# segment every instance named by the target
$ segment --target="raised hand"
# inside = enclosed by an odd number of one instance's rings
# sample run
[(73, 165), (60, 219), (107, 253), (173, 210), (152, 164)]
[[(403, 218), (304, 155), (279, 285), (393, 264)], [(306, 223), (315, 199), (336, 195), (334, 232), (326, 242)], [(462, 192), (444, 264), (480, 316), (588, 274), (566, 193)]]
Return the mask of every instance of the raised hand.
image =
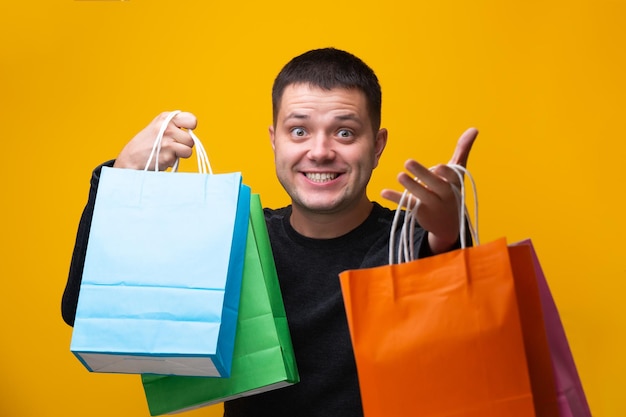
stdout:
[[(186, 129), (195, 129), (197, 122), (196, 118), (192, 113), (182, 112), (176, 115), (169, 123), (164, 133), (158, 163), (159, 170), (164, 170), (172, 166), (178, 158), (189, 158), (192, 154), (193, 140)], [(164, 112), (159, 115), (148, 125), (127, 143), (115, 161), (114, 167), (123, 168), (140, 169), (144, 169), (147, 162), (156, 138), (163, 122), (170, 112)], [(156, 161), (152, 160), (149, 169), (153, 170), (155, 166)]]
[[(445, 165), (439, 165), (429, 169), (410, 158), (405, 164), (405, 168), (411, 175), (402, 171), (398, 176), (399, 183), (418, 200), (417, 219), (421, 226), (429, 232), (428, 241), (432, 252), (436, 254), (444, 252), (452, 248), (459, 236), (459, 203), (452, 187), (460, 187), (460, 180), (456, 173), (449, 167)], [(452, 157), (448, 163), (466, 167), (470, 151), (478, 133), (477, 129), (471, 128), (463, 133), (459, 139)], [(396, 191), (385, 189), (380, 195), (399, 204), (402, 193)]]

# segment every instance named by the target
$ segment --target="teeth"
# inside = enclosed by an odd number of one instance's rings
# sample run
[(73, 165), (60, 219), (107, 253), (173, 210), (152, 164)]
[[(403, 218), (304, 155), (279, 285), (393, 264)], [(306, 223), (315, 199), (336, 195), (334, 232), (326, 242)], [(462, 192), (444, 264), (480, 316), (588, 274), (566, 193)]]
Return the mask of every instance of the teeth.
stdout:
[(336, 178), (338, 174), (334, 173), (307, 173), (306, 176), (309, 180), (316, 182), (325, 182), (330, 181)]

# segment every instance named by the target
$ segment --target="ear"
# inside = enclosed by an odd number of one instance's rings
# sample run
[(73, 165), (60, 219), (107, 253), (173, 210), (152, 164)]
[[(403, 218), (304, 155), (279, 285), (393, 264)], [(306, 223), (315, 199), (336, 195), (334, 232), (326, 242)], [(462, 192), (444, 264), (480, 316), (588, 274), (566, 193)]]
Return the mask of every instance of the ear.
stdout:
[(268, 130), (269, 132), (271, 145), (273, 150), (275, 151), (275, 136), (274, 125), (270, 126)]
[(388, 133), (387, 129), (381, 128), (377, 133), (375, 140), (374, 155), (375, 159), (374, 164), (374, 168), (378, 166), (378, 163), (387, 143)]

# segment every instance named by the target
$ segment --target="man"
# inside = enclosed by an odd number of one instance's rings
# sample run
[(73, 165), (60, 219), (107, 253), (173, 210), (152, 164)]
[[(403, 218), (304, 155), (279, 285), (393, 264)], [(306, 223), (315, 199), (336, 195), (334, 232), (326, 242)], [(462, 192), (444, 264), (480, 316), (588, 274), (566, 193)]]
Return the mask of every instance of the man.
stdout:
[[(364, 62), (349, 53), (331, 48), (308, 51), (293, 59), (280, 72), (273, 86), (273, 124), (269, 129), (278, 179), (291, 198), (291, 205), (277, 210), (264, 209), (301, 380), (297, 385), (226, 402), (225, 415), (229, 417), (286, 416), (348, 417), (363, 416), (357, 375), (338, 277), (343, 270), (386, 265), (393, 212), (368, 199), (366, 187), (386, 145), (388, 134), (386, 129), (381, 129), (381, 91), (376, 75)], [(458, 247), (459, 232), (458, 203), (452, 187), (458, 185), (458, 177), (449, 167), (439, 166), (431, 171), (411, 159), (404, 166), (412, 175), (400, 173), (399, 183), (421, 201), (417, 217), (421, 226), (415, 230), (415, 245), (421, 257), (444, 252)], [(82, 217), (63, 303), (63, 316), (68, 324), (73, 324), (87, 241), (99, 175), (97, 168), (93, 176), (89, 201)], [(174, 117), (166, 130), (158, 163), (160, 167), (172, 166), (176, 159), (190, 157), (193, 142), (186, 129), (196, 128), (196, 117), (189, 113), (180, 113)], [(160, 126), (167, 113), (159, 116), (128, 143), (114, 162), (114, 167), (143, 169)], [(477, 131), (469, 128), (460, 139), (451, 163), (465, 165)], [(383, 196), (397, 203), (401, 193), (384, 189)]]

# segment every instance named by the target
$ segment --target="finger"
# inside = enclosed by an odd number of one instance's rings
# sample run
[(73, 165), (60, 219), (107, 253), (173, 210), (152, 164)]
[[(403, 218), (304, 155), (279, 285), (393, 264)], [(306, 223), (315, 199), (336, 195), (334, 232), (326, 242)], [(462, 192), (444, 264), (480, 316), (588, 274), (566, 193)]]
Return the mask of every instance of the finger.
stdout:
[(387, 189), (383, 189), (381, 192), (381, 196), (386, 199), (391, 201), (397, 204), (399, 204), (400, 201), (403, 194), (395, 190)]
[(169, 137), (176, 143), (182, 144), (188, 147), (193, 147), (194, 143), (193, 139), (188, 131), (176, 127), (172, 127), (167, 129), (164, 136)]
[(194, 130), (197, 126), (197, 120), (196, 116), (189, 112), (181, 112), (176, 115), (172, 120), (172, 122), (176, 127), (181, 128), (190, 129)]
[[(197, 118), (192, 113), (186, 112), (182, 112), (175, 115), (168, 124), (164, 132), (164, 137), (177, 135), (177, 131), (183, 132), (183, 129), (195, 129), (197, 125)], [(165, 120), (170, 116), (172, 112), (164, 112), (159, 114), (146, 129), (150, 134), (151, 136), (155, 136), (160, 130)], [(183, 143), (188, 142), (184, 135), (176, 137)], [(190, 135), (188, 139), (191, 139)]]
[(417, 199), (411, 195), (408, 195), (402, 203), (403, 193), (399, 192), (395, 190), (387, 189), (381, 190), (381, 196), (386, 199), (391, 201), (397, 204), (403, 203), (403, 207), (415, 207)]
[(469, 128), (461, 135), (458, 141), (453, 155), (449, 163), (452, 164), (457, 164), (466, 167), (469, 155), (474, 142), (478, 134), (478, 130), (475, 128)]
[[(168, 168), (173, 166), (177, 159), (177, 155), (175, 151), (172, 147), (167, 148), (163, 148), (159, 153), (158, 158), (158, 170), (161, 171), (167, 170)], [(153, 160), (148, 168), (150, 170), (156, 170), (157, 161)]]
[[(415, 197), (403, 204), (405, 206), (408, 204), (413, 206), (416, 200), (427, 206), (436, 205), (441, 201), (441, 195), (433, 189), (420, 180), (414, 179), (405, 173), (400, 173), (398, 176), (398, 181), (410, 195)], [(443, 190), (447, 192), (451, 186), (441, 179), (440, 180), (447, 188)], [(438, 184), (436, 188), (441, 189)]]
[(192, 147), (185, 144), (179, 143), (177, 142), (172, 144), (172, 149), (174, 153), (175, 157), (182, 158), (189, 158), (192, 154)]
[(441, 177), (416, 161), (414, 160), (406, 160), (405, 167), (415, 178), (411, 178), (405, 174), (401, 174), (398, 179), (401, 183), (406, 188), (413, 194), (421, 198), (426, 197), (420, 189), (424, 189), (424, 190), (438, 195), (447, 192), (449, 188), (449, 184)]
[(459, 187), (461, 186), (461, 179), (457, 171), (447, 165), (439, 165), (431, 169), (434, 174), (443, 179), (449, 183)]
[[(182, 144), (188, 147), (193, 147), (194, 141), (189, 133), (186, 129), (195, 129), (197, 125), (197, 118), (192, 113), (186, 112), (180, 112), (169, 123), (164, 133), (164, 138), (171, 138), (174, 142)], [(181, 156), (189, 152), (183, 149)]]

